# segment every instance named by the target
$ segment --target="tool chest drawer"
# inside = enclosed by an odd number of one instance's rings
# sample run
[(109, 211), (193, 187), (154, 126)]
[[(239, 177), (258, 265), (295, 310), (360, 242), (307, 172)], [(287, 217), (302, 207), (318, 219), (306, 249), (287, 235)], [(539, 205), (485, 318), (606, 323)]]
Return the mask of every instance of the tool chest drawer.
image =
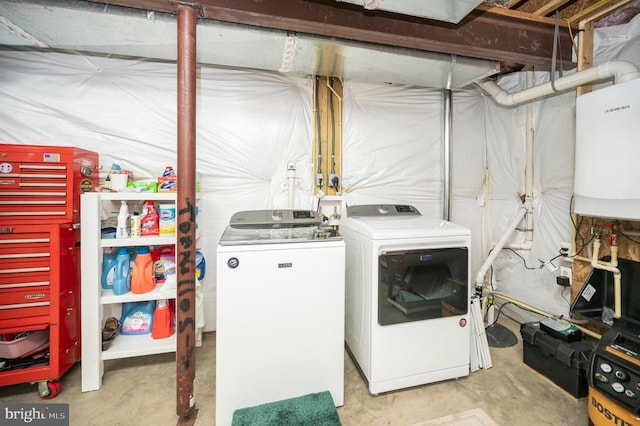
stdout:
[(0, 290), (0, 321), (7, 320), (39, 316), (48, 316), (50, 308), (50, 300), (49, 287), (43, 289), (37, 288), (36, 289), (8, 290)]
[[(34, 226), (30, 225), (19, 225), (15, 226), (2, 226), (0, 234), (0, 322), (9, 320), (39, 317), (39, 321), (50, 315), (50, 290), (52, 266), (52, 253), (55, 258), (58, 251), (52, 249), (52, 239), (57, 235), (59, 226), (53, 225)], [(0, 323), (5, 328), (7, 323)]]
[(90, 191), (98, 184), (98, 154), (94, 152), (72, 147), (0, 144), (0, 220), (27, 220), (45, 222), (79, 222), (79, 193)]

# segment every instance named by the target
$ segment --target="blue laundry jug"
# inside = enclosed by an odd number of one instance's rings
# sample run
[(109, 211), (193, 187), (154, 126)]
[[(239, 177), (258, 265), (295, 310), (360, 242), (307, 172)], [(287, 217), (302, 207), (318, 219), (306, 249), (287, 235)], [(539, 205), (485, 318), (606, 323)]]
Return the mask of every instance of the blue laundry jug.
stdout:
[(150, 301), (132, 302), (124, 303), (122, 308), (121, 325), (121, 335), (135, 335), (148, 334), (152, 332), (153, 324), (153, 320), (156, 303), (155, 299)]
[(128, 293), (130, 290), (130, 255), (128, 249), (125, 247), (121, 247), (118, 251), (116, 258), (114, 272), (113, 289), (114, 295), (122, 295)]
[(113, 250), (112, 251), (108, 251), (103, 254), (102, 270), (101, 281), (102, 288), (107, 289), (113, 289), (113, 285), (114, 279), (117, 251)]

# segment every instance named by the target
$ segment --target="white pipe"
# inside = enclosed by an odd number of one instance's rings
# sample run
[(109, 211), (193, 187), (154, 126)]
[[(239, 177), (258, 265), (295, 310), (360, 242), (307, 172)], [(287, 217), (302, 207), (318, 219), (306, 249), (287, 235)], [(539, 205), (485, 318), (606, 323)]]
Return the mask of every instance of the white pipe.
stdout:
[(553, 84), (549, 82), (513, 93), (509, 93), (502, 89), (492, 80), (487, 80), (476, 84), (492, 97), (499, 104), (503, 106), (511, 107), (530, 102), (550, 95), (554, 95), (577, 87), (582, 85), (613, 78), (616, 84), (631, 80), (640, 77), (640, 73), (635, 65), (629, 62), (620, 60), (614, 60), (599, 65), (595, 67), (580, 71), (554, 80)]
[(603, 262), (598, 260), (600, 245), (600, 239), (595, 239), (593, 243), (593, 255), (591, 259), (591, 266), (594, 268), (605, 270), (613, 273), (614, 281), (614, 311), (616, 319), (621, 317), (621, 272), (617, 267), (618, 263), (617, 258), (618, 248), (617, 244), (610, 247), (611, 253), (611, 262)]
[(291, 162), (287, 165), (288, 190), (288, 208), (293, 210), (294, 206), (295, 186), (295, 175), (296, 177), (295, 168), (295, 163)]
[[(520, 307), (543, 316), (549, 317), (550, 318), (555, 316), (549, 313), (527, 304), (520, 301), (512, 298), (501, 293), (494, 292), (490, 294), (497, 298), (499, 298), (503, 300), (514, 304)], [(596, 338), (599, 339), (603, 336), (579, 325), (574, 322), (572, 322), (575, 326), (584, 332), (584, 333)], [(568, 321), (571, 322), (570, 318)]]
[[(525, 197), (524, 204), (527, 210), (525, 218), (525, 241), (519, 244), (509, 244), (505, 247), (518, 250), (529, 250), (532, 248), (533, 234), (533, 166), (534, 150), (533, 107), (532, 103), (527, 103), (525, 116), (526, 140), (525, 152), (526, 156), (525, 171)], [(527, 71), (527, 87), (533, 87), (533, 71)]]
[(475, 290), (477, 295), (481, 295), (483, 286), (484, 278), (488, 270), (504, 246), (507, 240), (528, 211), (525, 207), (521, 207), (501, 238), (496, 244), (478, 272), (476, 277)]

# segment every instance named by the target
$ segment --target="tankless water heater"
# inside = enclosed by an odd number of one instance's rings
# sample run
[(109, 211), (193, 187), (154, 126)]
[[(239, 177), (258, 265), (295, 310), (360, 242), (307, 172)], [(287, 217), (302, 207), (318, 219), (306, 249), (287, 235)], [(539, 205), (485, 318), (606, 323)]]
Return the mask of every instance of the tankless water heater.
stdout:
[(576, 133), (574, 189), (575, 199), (575, 212), (580, 215), (623, 219), (640, 220), (640, 78), (630, 81), (610, 86), (578, 97), (576, 103)]

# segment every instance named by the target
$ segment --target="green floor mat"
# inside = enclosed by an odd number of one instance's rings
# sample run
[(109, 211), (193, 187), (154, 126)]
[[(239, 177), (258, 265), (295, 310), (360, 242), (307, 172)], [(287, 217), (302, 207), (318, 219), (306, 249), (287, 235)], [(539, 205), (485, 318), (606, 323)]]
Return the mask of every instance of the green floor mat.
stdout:
[(232, 426), (337, 426), (341, 425), (331, 394), (326, 391), (288, 399), (236, 410), (233, 415)]

